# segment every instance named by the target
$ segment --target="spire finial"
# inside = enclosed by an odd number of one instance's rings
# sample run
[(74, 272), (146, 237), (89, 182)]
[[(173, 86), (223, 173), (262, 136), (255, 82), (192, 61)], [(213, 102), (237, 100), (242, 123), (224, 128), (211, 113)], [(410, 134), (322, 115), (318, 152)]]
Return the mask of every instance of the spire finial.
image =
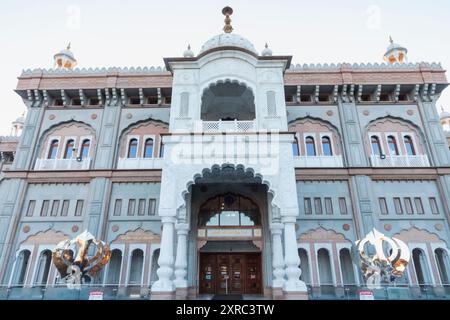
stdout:
[(266, 42), (265, 44), (265, 48), (268, 48), (268, 43)]
[(230, 16), (233, 14), (233, 10), (231, 7), (227, 6), (223, 8), (222, 13), (226, 17), (225, 20), (225, 25), (223, 29), (224, 32), (226, 33), (230, 33), (233, 31), (233, 27), (231, 25), (231, 20)]
[(444, 112), (444, 108), (441, 104), (441, 111)]
[(71, 42), (69, 42), (67, 48), (67, 50), (70, 50), (71, 48)]
[(392, 36), (389, 36), (389, 40), (392, 45), (394, 41), (393, 42)]
[(188, 50), (191, 50), (191, 47), (189, 43), (188, 46)]

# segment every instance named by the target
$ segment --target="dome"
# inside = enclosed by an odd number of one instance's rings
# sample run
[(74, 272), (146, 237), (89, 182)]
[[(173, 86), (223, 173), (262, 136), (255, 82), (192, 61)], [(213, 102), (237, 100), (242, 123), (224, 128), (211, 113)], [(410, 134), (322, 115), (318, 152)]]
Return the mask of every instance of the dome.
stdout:
[(183, 56), (186, 57), (191, 58), (195, 56), (194, 52), (191, 50), (191, 46), (189, 44), (187, 50), (184, 51)]
[(267, 42), (265, 46), (265, 47), (262, 52), (261, 55), (264, 56), (272, 56), (273, 54), (272, 50), (269, 48)]
[(390, 45), (387, 47), (386, 52), (384, 55), (384, 60), (392, 64), (397, 63), (402, 63), (406, 61), (407, 60), (407, 56), (408, 50), (404, 47), (398, 44), (393, 41), (392, 37), (390, 37)]
[(200, 53), (201, 54), (212, 49), (223, 47), (227, 47), (231, 46), (234, 47), (238, 47), (249, 51), (257, 55), (258, 53), (253, 45), (250, 41), (243, 37), (237, 34), (229, 33), (224, 33), (216, 36), (207, 41), (202, 47)]
[(62, 50), (54, 56), (56, 60), (56, 57), (61, 56), (65, 56), (72, 60), (76, 60), (74, 56), (73, 52), (68, 49), (63, 49), (65, 50)]
[(442, 106), (441, 110), (442, 110), (440, 114), (440, 116), (439, 114), (441, 120), (446, 119), (450, 119), (450, 114), (449, 112), (444, 110)]

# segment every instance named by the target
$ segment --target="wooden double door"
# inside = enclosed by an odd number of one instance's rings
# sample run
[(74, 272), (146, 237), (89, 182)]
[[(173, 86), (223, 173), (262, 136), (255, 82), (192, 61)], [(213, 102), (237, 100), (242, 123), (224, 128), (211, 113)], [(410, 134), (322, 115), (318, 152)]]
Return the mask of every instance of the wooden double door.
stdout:
[(262, 294), (261, 253), (240, 253), (236, 254), (220, 253), (202, 253), (200, 256), (200, 276), (199, 287), (200, 294)]

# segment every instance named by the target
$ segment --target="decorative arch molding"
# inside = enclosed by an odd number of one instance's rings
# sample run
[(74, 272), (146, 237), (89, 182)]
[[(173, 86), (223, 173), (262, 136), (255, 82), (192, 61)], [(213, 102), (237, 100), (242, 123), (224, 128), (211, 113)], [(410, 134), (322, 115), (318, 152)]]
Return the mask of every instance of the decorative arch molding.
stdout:
[(130, 124), (124, 129), (122, 131), (120, 135), (120, 141), (125, 136), (130, 133), (130, 131), (141, 128), (141, 127), (145, 127), (149, 125), (152, 125), (156, 127), (160, 127), (168, 130), (169, 126), (169, 124), (160, 120), (157, 120), (152, 118), (148, 118)]
[(42, 145), (46, 138), (52, 134), (56, 131), (60, 129), (69, 127), (74, 126), (78, 126), (76, 127), (87, 129), (89, 130), (91, 135), (95, 138), (96, 136), (96, 130), (89, 124), (85, 122), (74, 120), (69, 120), (67, 121), (63, 121), (55, 124), (51, 126), (44, 131), (42, 133), (39, 142)]
[(199, 182), (197, 181), (204, 178), (207, 175), (211, 175), (215, 173), (213, 172), (221, 171), (227, 168), (232, 168), (234, 172), (240, 172), (247, 175), (251, 178), (256, 180), (259, 183), (267, 186), (268, 194), (271, 195), (271, 203), (267, 204), (278, 208), (280, 207), (277, 203), (278, 196), (274, 189), (269, 181), (264, 178), (262, 174), (258, 173), (252, 168), (247, 168), (241, 164), (224, 164), (220, 165), (216, 164), (209, 168), (203, 169), (201, 173), (195, 174), (192, 179), (187, 182), (185, 188), (181, 191), (177, 206), (177, 211), (182, 210), (185, 205), (187, 197), (191, 192), (191, 187)]
[(136, 243), (160, 243), (161, 241), (161, 236), (149, 230), (145, 230), (141, 228), (138, 228), (134, 230), (129, 230), (126, 232), (119, 235), (112, 241), (111, 240), (111, 244)]
[(408, 229), (403, 229), (403, 230), (395, 234), (394, 237), (399, 239), (405, 242), (410, 242), (414, 243), (414, 242), (437, 243), (445, 243), (445, 241), (439, 237), (439, 236), (424, 229), (420, 229), (416, 227), (412, 227)]
[(422, 131), (416, 124), (411, 121), (410, 120), (399, 117), (389, 115), (387, 116), (379, 117), (372, 120), (366, 125), (365, 130), (367, 132), (375, 125), (382, 123), (386, 121), (390, 121), (394, 123), (405, 125), (409, 126), (412, 129), (416, 131), (422, 135)]
[(40, 231), (26, 238), (21, 244), (22, 245), (37, 245), (48, 244), (55, 245), (62, 241), (70, 238), (69, 236), (60, 231), (56, 231), (52, 229), (49, 229), (45, 231)]
[(320, 228), (310, 230), (300, 235), (297, 240), (298, 243), (305, 242), (343, 242), (347, 243), (352, 242), (342, 234), (335, 231), (331, 229), (326, 229), (322, 227), (318, 227)]
[(303, 126), (307, 124), (319, 126), (323, 128), (323, 132), (331, 132), (333, 136), (334, 147), (337, 147), (338, 154), (343, 154), (343, 150), (342, 139), (341, 134), (338, 128), (330, 122), (321, 118), (308, 116), (304, 117), (301, 117), (291, 121), (288, 124), (288, 132), (308, 132)]
[(235, 79), (229, 78), (222, 78), (211, 82), (210, 82), (203, 88), (202, 93), (202, 103), (203, 101), (203, 97), (207, 91), (212, 89), (214, 87), (225, 84), (236, 84), (240, 86), (244, 87), (250, 90), (253, 95), (254, 99), (255, 97), (255, 93), (253, 87), (247, 84), (247, 82), (233, 78)]

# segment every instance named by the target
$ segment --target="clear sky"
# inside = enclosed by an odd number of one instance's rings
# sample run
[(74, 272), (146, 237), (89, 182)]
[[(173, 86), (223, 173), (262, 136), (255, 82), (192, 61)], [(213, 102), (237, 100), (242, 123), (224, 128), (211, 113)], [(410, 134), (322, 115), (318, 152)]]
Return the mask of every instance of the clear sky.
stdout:
[[(441, 62), (445, 68), (450, 68), (450, 0), (421, 1), (417, 0), (343, 0), (339, 1), (311, 0), (240, 0), (200, 0), (191, 1), (169, 0), (70, 0), (42, 0), (38, 1), (22, 0), (1, 0), (0, 11), (0, 73), (0, 96), (1, 100), (0, 135), (9, 134), (11, 122), (26, 110), (19, 96), (13, 92), (22, 69), (35, 68), (49, 68), (53, 66), (53, 55), (71, 42), (73, 51), (79, 62), (79, 67), (146, 66), (163, 66), (163, 57), (181, 56), (189, 42), (197, 54), (203, 43), (213, 36), (222, 32), (223, 20), (221, 9), (226, 5), (233, 6), (232, 24), (235, 32), (248, 38), (260, 52), (267, 41), (275, 54), (294, 55), (293, 63), (382, 62), (382, 56), (388, 44), (388, 36), (392, 35), (395, 41), (409, 49), (409, 62)], [(450, 111), (450, 87), (441, 97), (438, 103)]]

